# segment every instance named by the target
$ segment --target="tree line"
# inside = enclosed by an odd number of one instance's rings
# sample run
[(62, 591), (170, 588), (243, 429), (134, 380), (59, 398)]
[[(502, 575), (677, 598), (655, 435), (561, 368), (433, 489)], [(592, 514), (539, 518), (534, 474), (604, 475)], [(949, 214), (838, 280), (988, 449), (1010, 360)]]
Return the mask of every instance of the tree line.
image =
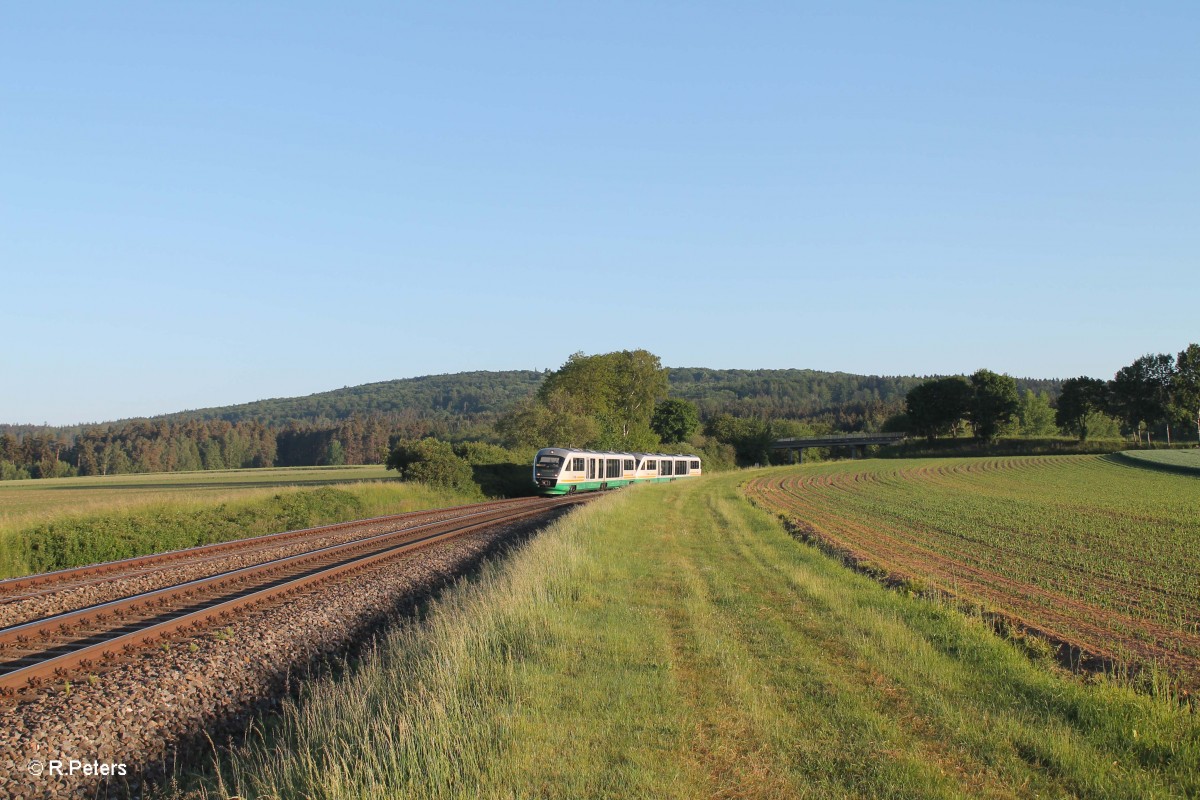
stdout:
[(959, 436), (969, 428), (977, 439), (991, 440), (1002, 434), (1041, 436), (1062, 433), (1080, 438), (1136, 435), (1150, 445), (1155, 430), (1163, 431), (1169, 444), (1173, 433), (1193, 424), (1200, 440), (1200, 345), (1191, 344), (1178, 354), (1148, 354), (1119, 370), (1110, 381), (1084, 376), (1063, 381), (1057, 397), (1028, 390), (1020, 394), (1014, 378), (982, 369), (968, 377), (952, 376), (925, 381), (911, 389), (905, 397), (905, 413), (889, 421), (885, 427), (901, 429), (932, 439), (941, 436)]
[[(391, 382), (290, 400), (263, 401), (271, 419), (246, 418), (256, 404), (224, 409), (233, 420), (202, 412), (73, 428), (0, 427), (0, 479), (273, 466), (382, 464), (400, 443), (424, 440), (503, 446), (510, 455), (550, 444), (608, 450), (695, 452), (713, 468), (769, 462), (774, 439), (859, 431), (900, 430), (931, 438), (971, 433), (984, 440), (1003, 435), (1109, 437), (1135, 433), (1149, 442), (1157, 429), (1172, 438), (1200, 412), (1197, 374), (1200, 346), (1191, 344), (1177, 355), (1146, 355), (1118, 372), (1110, 382), (1082, 377), (1059, 382), (1017, 379), (982, 369), (973, 375), (932, 378), (858, 376), (802, 370), (667, 370), (656, 355), (642, 349), (594, 355), (575, 353), (558, 370), (541, 372), (475, 373)], [(419, 405), (387, 411), (296, 419), (275, 415), (318, 409), (340, 415), (346, 407), (371, 408), (396, 399), (390, 392), (398, 385)], [(342, 396), (357, 398), (347, 406), (340, 405)]]
[(74, 434), (51, 431), (39, 431), (18, 436), (8, 430), (0, 434), (0, 480), (95, 475), (286, 466), (334, 465), (382, 463), (388, 452), (391, 439), (398, 435), (446, 434), (447, 429), (424, 425), (414, 420), (356, 417), (331, 423), (293, 423), (275, 428), (256, 421), (233, 423), (223, 420), (171, 422), (164, 420), (145, 420), (86, 428)]
[(1106, 415), (1120, 421), (1123, 430), (1150, 444), (1154, 430), (1160, 426), (1167, 443), (1171, 442), (1173, 429), (1177, 434), (1194, 426), (1200, 439), (1200, 345), (1193, 343), (1177, 354), (1147, 354), (1119, 370), (1109, 382), (1084, 376), (1064, 381), (1057, 407), (1059, 425), (1084, 439), (1092, 435), (1097, 418)]

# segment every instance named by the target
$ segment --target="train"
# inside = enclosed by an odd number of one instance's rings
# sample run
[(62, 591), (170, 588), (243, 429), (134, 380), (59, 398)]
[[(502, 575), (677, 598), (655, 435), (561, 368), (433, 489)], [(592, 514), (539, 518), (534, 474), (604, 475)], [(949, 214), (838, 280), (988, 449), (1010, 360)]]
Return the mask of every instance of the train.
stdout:
[(547, 447), (538, 451), (533, 462), (533, 480), (538, 493), (547, 496), (569, 494), (582, 491), (597, 491), (616, 488), (636, 483), (665, 482), (702, 475), (702, 460), (694, 454), (672, 454), (593, 451), (568, 448)]

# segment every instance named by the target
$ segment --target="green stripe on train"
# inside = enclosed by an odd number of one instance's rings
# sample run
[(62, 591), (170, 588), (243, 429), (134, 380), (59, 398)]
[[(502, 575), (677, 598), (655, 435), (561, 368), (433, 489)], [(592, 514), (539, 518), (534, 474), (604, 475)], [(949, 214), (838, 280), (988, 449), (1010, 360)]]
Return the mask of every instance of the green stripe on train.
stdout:
[(538, 487), (539, 493), (549, 496), (554, 495), (564, 495), (570, 493), (572, 486), (576, 492), (601, 490), (602, 484), (606, 484), (606, 488), (612, 489), (622, 487), (632, 483), (644, 483), (667, 482), (677, 479), (673, 477), (656, 477), (654, 478), (626, 479), (618, 479), (607, 481), (587, 481), (575, 483), (559, 484), (550, 488)]

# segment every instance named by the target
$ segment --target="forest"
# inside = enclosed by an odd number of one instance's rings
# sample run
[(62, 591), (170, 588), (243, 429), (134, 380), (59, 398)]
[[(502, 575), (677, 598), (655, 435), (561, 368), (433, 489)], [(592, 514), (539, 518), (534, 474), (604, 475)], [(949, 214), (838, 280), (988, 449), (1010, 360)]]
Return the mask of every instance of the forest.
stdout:
[[(920, 424), (910, 416), (912, 391), (945, 378), (859, 375), (811, 370), (719, 370), (703, 368), (664, 368), (656, 355), (639, 350), (590, 356), (575, 354), (558, 370), (482, 371), (380, 382), (293, 398), (277, 398), (230, 406), (177, 412), (157, 417), (63, 427), (0, 424), (0, 480), (87, 475), (261, 467), (383, 463), (399, 443), (430, 437), (453, 443), (478, 442), (517, 448), (554, 444), (647, 450), (685, 441), (718, 464), (765, 462), (771, 439), (843, 431), (903, 430), (911, 424), (914, 432), (957, 435), (956, 420), (970, 416), (965, 411), (949, 423)], [(1077, 402), (1082, 378), (1063, 382), (1057, 379), (1009, 378), (1017, 403), (988, 435), (1047, 435), (1087, 433), (1089, 419), (1095, 431), (1150, 434), (1160, 422), (1152, 409), (1165, 381), (1198, 358), (1195, 344), (1176, 356), (1146, 356), (1117, 375), (1106, 397), (1122, 398), (1119, 410), (1083, 386), (1083, 400)], [(1067, 390), (1067, 413), (1056, 407), (1064, 385)], [(1132, 389), (1153, 381), (1159, 381), (1140, 395)], [(1172, 417), (1178, 430), (1183, 411), (1175, 410)], [(1072, 418), (1082, 401), (1086, 410)]]

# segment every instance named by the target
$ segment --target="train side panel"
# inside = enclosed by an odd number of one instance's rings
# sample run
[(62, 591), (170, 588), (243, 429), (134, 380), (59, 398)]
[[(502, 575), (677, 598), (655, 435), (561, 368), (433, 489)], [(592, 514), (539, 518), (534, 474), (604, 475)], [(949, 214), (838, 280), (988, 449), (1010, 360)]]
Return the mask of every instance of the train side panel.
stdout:
[(535, 457), (533, 467), (533, 481), (538, 493), (549, 497), (579, 492), (619, 488), (634, 483), (649, 483), (666, 482), (702, 475), (701, 460), (693, 454), (652, 454), (578, 450), (566, 448), (542, 448)]

